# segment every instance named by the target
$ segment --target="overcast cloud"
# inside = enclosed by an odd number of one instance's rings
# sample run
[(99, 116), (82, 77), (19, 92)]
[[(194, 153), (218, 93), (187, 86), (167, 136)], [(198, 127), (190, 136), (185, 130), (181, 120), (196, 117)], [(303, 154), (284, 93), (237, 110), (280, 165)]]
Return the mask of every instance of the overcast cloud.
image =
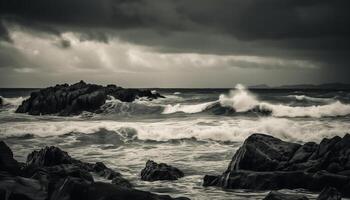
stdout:
[(233, 87), (236, 83), (251, 84), (260, 84), (264, 83), (273, 85), (306, 83), (345, 82), (350, 83), (349, 75), (350, 51), (350, 14), (349, 10), (350, 2), (346, 0), (216, 0), (41, 0), (24, 1), (19, 0), (0, 0), (0, 87), (40, 87), (65, 82), (74, 82), (81, 79), (102, 84), (114, 83), (127, 87)]

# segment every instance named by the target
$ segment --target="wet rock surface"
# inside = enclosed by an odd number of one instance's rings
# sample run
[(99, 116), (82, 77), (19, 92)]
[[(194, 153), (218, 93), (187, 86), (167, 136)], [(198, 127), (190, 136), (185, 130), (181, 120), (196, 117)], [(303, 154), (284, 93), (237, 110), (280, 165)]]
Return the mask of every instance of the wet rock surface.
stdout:
[(324, 188), (318, 197), (317, 200), (341, 200), (341, 195), (337, 189), (332, 187), (328, 187)]
[[(88, 200), (105, 199), (110, 199), (127, 200), (131, 199), (140, 200), (170, 200), (175, 199), (165, 195), (159, 195), (144, 191), (133, 189), (133, 185), (119, 173), (109, 168), (101, 162), (94, 163), (86, 163), (70, 157), (68, 153), (56, 147), (46, 147), (38, 151), (35, 151), (28, 155), (27, 162), (22, 164), (14, 160), (12, 151), (4, 142), (0, 141), (0, 160), (1, 164), (0, 173), (0, 199), (13, 200), (77, 200), (84, 199)], [(95, 182), (91, 173), (94, 173), (112, 182), (110, 183)], [(174, 198), (185, 200), (188, 198)]]
[(272, 191), (262, 200), (307, 200), (309, 199), (305, 196), (296, 194), (286, 194), (276, 191)]
[(22, 103), (16, 110), (17, 113), (27, 113), (31, 115), (36, 115), (57, 114), (62, 116), (77, 115), (85, 111), (94, 112), (98, 112), (99, 108), (104, 105), (109, 95), (123, 102), (131, 102), (138, 98), (146, 98), (150, 100), (164, 97), (157, 93), (153, 92), (149, 90), (127, 89), (113, 85), (104, 86), (92, 84), (88, 84), (83, 81), (71, 85), (65, 84), (57, 85), (53, 87), (50, 87), (31, 93), (30, 98), (22, 102)]
[(145, 181), (149, 181), (166, 180), (176, 180), (184, 176), (184, 173), (178, 169), (172, 166), (168, 165), (164, 163), (159, 163), (159, 164), (151, 160), (148, 160), (145, 167), (141, 172), (141, 179)]
[(350, 168), (350, 135), (348, 134), (342, 138), (337, 136), (330, 139), (323, 139), (320, 144), (310, 142), (302, 145), (294, 143), (286, 142), (268, 135), (258, 134), (254, 134), (247, 138), (243, 145), (238, 150), (232, 159), (227, 170), (222, 175), (216, 176), (207, 175), (204, 178), (203, 186), (217, 186), (225, 188), (242, 189), (270, 190), (303, 188), (313, 191), (319, 191), (328, 186), (334, 187), (344, 196), (350, 196), (350, 177), (348, 172)]

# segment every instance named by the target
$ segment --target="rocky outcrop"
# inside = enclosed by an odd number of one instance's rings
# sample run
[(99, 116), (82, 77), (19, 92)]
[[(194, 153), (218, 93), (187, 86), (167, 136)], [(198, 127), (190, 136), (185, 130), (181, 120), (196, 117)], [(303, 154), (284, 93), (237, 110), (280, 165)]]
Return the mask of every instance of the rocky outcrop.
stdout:
[(106, 102), (108, 96), (112, 96), (117, 99), (124, 102), (131, 102), (138, 98), (144, 97), (150, 100), (162, 97), (160, 94), (148, 90), (130, 89), (126, 89), (112, 85), (103, 86), (92, 84), (88, 84), (82, 81), (71, 85), (65, 84), (50, 87), (31, 93), (30, 98), (22, 102), (22, 103), (16, 110), (17, 113), (27, 113), (31, 115), (35, 115), (56, 114), (64, 116), (79, 114), (84, 111), (95, 112)]
[(247, 138), (242, 147), (240, 147), (232, 159), (227, 170), (221, 176), (204, 176), (204, 186), (219, 186), (225, 188), (237, 188), (267, 190), (290, 189), (303, 188), (315, 191), (321, 191), (324, 187), (329, 186), (336, 188), (341, 192), (343, 196), (350, 196), (350, 191), (346, 188), (350, 188), (350, 135), (348, 134), (342, 138), (337, 136), (330, 139), (323, 139), (320, 144), (310, 142), (302, 145), (299, 144), (286, 142), (268, 135), (258, 134), (254, 134)]
[[(101, 162), (93, 164), (80, 161), (69, 156), (69, 154), (56, 147), (47, 147), (29, 154), (26, 163), (21, 165), (13, 159), (12, 151), (4, 142), (0, 142), (0, 199), (13, 200), (78, 200), (83, 199), (87, 200), (106, 199), (112, 199), (127, 200), (131, 199), (140, 200), (172, 200), (171, 196), (163, 195), (159, 195), (148, 192), (133, 189), (129, 181), (123, 178), (121, 174), (109, 168)], [(95, 182), (91, 173), (97, 174), (113, 182), (109, 183)], [(15, 174), (10, 167), (16, 167)], [(179, 200), (189, 200), (186, 198), (175, 198)]]
[(141, 172), (141, 179), (145, 181), (149, 181), (166, 180), (176, 180), (184, 176), (184, 173), (178, 169), (169, 165), (162, 163), (159, 164), (151, 160), (148, 160), (145, 167)]
[(308, 200), (308, 198), (307, 197), (303, 195), (293, 194), (286, 194), (276, 191), (272, 191), (262, 200)]

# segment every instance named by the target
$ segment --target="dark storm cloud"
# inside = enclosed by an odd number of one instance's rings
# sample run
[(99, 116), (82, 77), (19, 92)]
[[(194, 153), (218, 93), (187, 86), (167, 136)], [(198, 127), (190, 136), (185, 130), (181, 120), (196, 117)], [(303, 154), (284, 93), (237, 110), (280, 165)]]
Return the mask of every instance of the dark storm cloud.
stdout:
[(350, 2), (346, 0), (283, 0), (222, 0), (218, 1), (208, 0), (96, 0), (36, 0), (32, 1), (10, 0), (1, 0), (1, 13), (11, 15), (20, 16), (26, 19), (50, 23), (80, 26), (105, 27), (115, 28), (148, 27), (158, 28), (160, 31), (205, 29), (213, 31), (218, 30), (242, 39), (273, 39), (347, 36), (349, 32), (349, 10)]
[[(350, 59), (350, 12), (348, 12), (350, 1), (346, 0), (58, 0), (0, 0), (0, 19), (6, 22), (20, 25), (23, 29), (39, 31), (59, 36), (65, 32), (70, 31), (79, 33), (80, 41), (96, 41), (108, 44), (110, 38), (117, 37), (126, 41), (151, 47), (156, 51), (166, 53), (190, 53), (232, 55), (246, 55), (268, 57), (275, 57), (290, 60), (304, 60), (322, 66), (324, 73), (328, 74), (330, 70), (339, 75), (350, 73), (349, 67)], [(5, 26), (0, 23), (0, 40), (12, 41)], [(57, 45), (66, 49), (71, 48), (71, 42), (63, 37)]]

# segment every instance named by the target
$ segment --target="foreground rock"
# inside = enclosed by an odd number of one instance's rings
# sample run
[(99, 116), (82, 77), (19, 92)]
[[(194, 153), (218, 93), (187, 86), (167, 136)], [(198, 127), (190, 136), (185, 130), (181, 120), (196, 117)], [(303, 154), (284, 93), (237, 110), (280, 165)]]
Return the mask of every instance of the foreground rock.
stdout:
[(331, 139), (323, 139), (320, 144), (310, 142), (303, 145), (293, 143), (285, 142), (271, 136), (260, 134), (253, 134), (246, 140), (233, 157), (228, 169), (221, 176), (210, 176), (208, 175), (204, 177), (204, 186), (216, 186), (236, 189), (240, 188), (247, 189), (266, 190), (293, 189), (302, 188), (314, 191), (321, 191), (324, 187), (329, 186), (338, 189), (343, 196), (350, 196), (350, 163), (350, 135), (348, 134), (342, 138), (337, 136)]
[(341, 200), (341, 194), (337, 191), (338, 190), (332, 187), (327, 187), (325, 188), (324, 188), (318, 197), (317, 200)]
[(87, 84), (81, 80), (80, 82), (72, 85), (64, 84), (46, 88), (36, 92), (31, 93), (30, 98), (22, 102), (16, 111), (18, 113), (27, 113), (31, 115), (35, 115), (56, 114), (64, 116), (79, 114), (84, 111), (95, 112), (104, 104), (109, 96), (111, 96), (123, 102), (131, 102), (138, 98), (144, 97), (150, 100), (162, 97), (160, 94), (148, 90), (126, 89), (113, 85), (103, 86), (92, 84)]
[(162, 163), (159, 164), (151, 160), (148, 160), (145, 167), (141, 172), (141, 179), (145, 181), (149, 181), (166, 180), (176, 180), (184, 176), (184, 173), (178, 169), (169, 165)]
[(0, 171), (5, 171), (12, 174), (17, 175), (20, 173), (20, 164), (13, 158), (13, 154), (10, 148), (2, 141), (0, 141)]
[(272, 191), (262, 200), (308, 200), (308, 198), (307, 197), (303, 195), (293, 194), (286, 194), (276, 191)]
[[(148, 192), (133, 189), (131, 184), (127, 180), (123, 178), (121, 174), (109, 168), (100, 162), (94, 164), (82, 162), (71, 157), (65, 152), (56, 147), (47, 147), (38, 151), (35, 151), (28, 155), (26, 164), (21, 164), (14, 160), (12, 152), (4, 142), (0, 142), (0, 160), (1, 164), (0, 173), (0, 199), (17, 200), (78, 200), (82, 199), (89, 200), (103, 199), (106, 200), (110, 199), (127, 200), (172, 200), (171, 196), (163, 195), (159, 195)], [(112, 182), (112, 183), (95, 182), (91, 173), (92, 172), (99, 175)], [(188, 198), (177, 198), (177, 199), (185, 200)], [(14, 167), (14, 171), (9, 166)]]

